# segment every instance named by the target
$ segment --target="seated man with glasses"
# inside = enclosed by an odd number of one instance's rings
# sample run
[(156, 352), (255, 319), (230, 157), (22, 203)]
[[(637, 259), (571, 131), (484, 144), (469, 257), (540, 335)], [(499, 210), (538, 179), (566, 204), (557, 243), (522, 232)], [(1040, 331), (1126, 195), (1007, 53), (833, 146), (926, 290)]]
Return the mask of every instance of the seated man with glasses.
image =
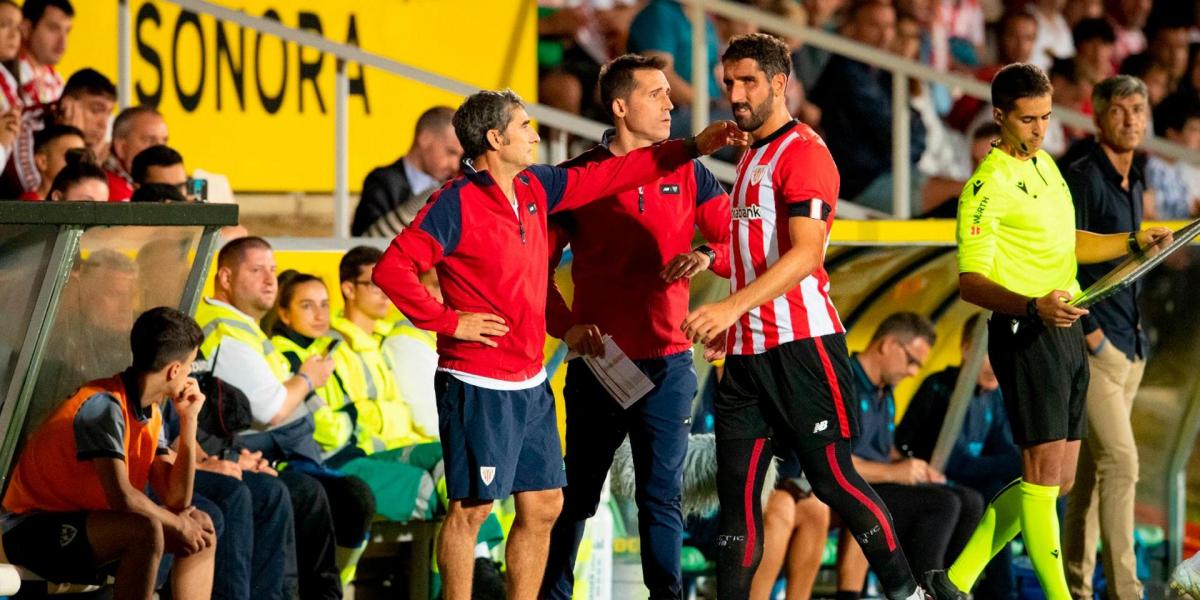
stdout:
[[(135, 194), (141, 187), (150, 185), (167, 186), (177, 189), (187, 202), (206, 202), (206, 186), (204, 180), (195, 180), (189, 177), (185, 168), (183, 158), (179, 152), (166, 145), (149, 146), (137, 154), (132, 161), (131, 172)], [(158, 199), (158, 201), (166, 201), (175, 200), (175, 194), (167, 197)]]
[[(854, 467), (880, 496), (893, 518), (897, 535), (915, 574), (941, 568), (962, 549), (982, 515), (983, 498), (973, 490), (948, 484), (944, 475), (925, 461), (900, 452), (895, 445), (896, 409), (893, 387), (922, 370), (936, 340), (934, 324), (919, 314), (901, 312), (889, 316), (879, 325), (866, 349), (851, 356), (861, 432), (852, 449)], [(841, 536), (838, 557), (838, 599), (857, 598), (862, 590), (868, 566), (866, 559), (851, 536)]]

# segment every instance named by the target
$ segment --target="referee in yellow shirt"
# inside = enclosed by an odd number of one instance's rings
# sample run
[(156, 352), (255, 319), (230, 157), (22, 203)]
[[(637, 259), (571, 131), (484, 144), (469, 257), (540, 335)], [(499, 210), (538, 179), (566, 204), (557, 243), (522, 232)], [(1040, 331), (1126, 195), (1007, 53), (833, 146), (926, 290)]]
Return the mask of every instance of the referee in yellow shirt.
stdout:
[(1080, 441), (1086, 433), (1085, 400), (1089, 376), (1080, 317), (1088, 313), (1067, 303), (1080, 290), (1076, 280), (1077, 263), (1103, 262), (1137, 250), (1172, 234), (1161, 227), (1128, 234), (1100, 235), (1076, 230), (1073, 203), (1067, 186), (1052, 158), (1041, 148), (1051, 114), (1051, 84), (1043, 71), (1030, 64), (1012, 64), (999, 71), (991, 83), (994, 117), (1001, 135), (960, 194), (957, 231), (961, 298), (995, 313), (989, 322), (989, 353), (1004, 397), (1014, 439), (1022, 450), (1023, 476), (1005, 487), (992, 501), (966, 547), (948, 571), (931, 571), (925, 575), (926, 589), (936, 600), (965, 599), (987, 562), (1020, 531), (1047, 600), (1069, 600), (1059, 545), (1059, 526), (1054, 503), (1073, 483)]

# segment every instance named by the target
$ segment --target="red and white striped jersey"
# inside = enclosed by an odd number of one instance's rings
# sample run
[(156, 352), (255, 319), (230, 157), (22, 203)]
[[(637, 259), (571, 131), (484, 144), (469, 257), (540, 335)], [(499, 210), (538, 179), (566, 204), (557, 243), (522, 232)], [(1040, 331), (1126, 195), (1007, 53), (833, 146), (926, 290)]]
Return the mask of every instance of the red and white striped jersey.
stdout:
[[(807, 125), (793, 121), (769, 136), (754, 143), (739, 161), (732, 197), (731, 220), (731, 292), (745, 287), (772, 267), (791, 247), (788, 220), (795, 215), (823, 220), (826, 225), (825, 248), (835, 215), (840, 178), (833, 160), (823, 140)], [(843, 324), (828, 294), (829, 277), (820, 265), (816, 270), (782, 295), (749, 311), (736, 322), (728, 334), (727, 353), (737, 355), (760, 354), (783, 343), (844, 332)]]

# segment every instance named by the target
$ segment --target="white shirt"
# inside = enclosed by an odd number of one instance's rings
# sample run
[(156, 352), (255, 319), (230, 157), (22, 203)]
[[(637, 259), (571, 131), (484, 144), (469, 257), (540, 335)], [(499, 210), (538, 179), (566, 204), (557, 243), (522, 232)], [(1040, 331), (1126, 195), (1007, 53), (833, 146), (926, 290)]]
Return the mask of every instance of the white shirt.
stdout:
[(1071, 28), (1062, 15), (1057, 13), (1049, 18), (1031, 6), (1030, 12), (1037, 22), (1037, 35), (1031, 57), (1031, 62), (1044, 70), (1048, 71), (1052, 65), (1054, 58), (1069, 58), (1075, 55), (1075, 48)]
[(438, 355), (436, 351), (421, 341), (405, 335), (393, 335), (385, 338), (383, 345), (387, 355), (394, 359), (389, 364), (394, 373), (397, 391), (411, 409), (414, 423), (422, 431), (432, 434), (439, 431), (439, 425), (434, 380), (437, 369)]
[[(213, 375), (222, 379), (241, 390), (248, 398), (253, 418), (257, 425), (266, 425), (280, 411), (286, 401), (287, 389), (277, 378), (261, 351), (241, 341), (224, 336), (214, 354), (215, 364), (213, 368)], [(204, 302), (236, 310), (232, 305), (210, 298), (204, 298)]]

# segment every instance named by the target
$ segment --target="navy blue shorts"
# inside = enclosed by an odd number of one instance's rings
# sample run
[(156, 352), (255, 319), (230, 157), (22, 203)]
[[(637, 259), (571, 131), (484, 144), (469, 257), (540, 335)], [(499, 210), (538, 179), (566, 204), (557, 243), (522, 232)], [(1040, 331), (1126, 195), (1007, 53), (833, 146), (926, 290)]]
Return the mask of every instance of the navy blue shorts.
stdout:
[(482, 388), (463, 382), (451, 374), (439, 371), (435, 378), (440, 435), (443, 448), (448, 499), (498, 500), (518, 492), (563, 488), (567, 484), (554, 403), (548, 382), (528, 389), (507, 391)]

